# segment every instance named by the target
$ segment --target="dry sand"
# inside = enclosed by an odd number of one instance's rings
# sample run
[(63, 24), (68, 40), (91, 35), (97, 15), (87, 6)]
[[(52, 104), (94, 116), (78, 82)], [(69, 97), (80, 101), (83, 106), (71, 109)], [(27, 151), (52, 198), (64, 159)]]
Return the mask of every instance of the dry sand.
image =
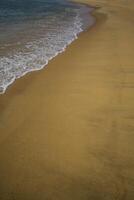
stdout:
[(115, 1), (80, 1), (100, 7), (95, 13), (97, 20), (96, 25), (88, 31), (82, 33), (78, 40), (69, 47), (66, 52), (54, 59), (44, 70), (30, 74), (16, 81), (8, 90), (5, 95), (0, 96), (0, 200), (134, 200), (134, 4), (132, 0), (125, 1), (121, 0)]

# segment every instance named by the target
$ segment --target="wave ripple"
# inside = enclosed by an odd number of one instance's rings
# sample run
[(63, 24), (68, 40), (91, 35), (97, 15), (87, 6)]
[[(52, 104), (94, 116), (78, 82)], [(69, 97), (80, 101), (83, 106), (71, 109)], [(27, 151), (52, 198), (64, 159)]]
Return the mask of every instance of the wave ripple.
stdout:
[(11, 4), (10, 0), (8, 0), (10, 4), (8, 8), (4, 6), (0, 10), (0, 16), (2, 16), (0, 22), (0, 87), (0, 93), (4, 93), (7, 87), (17, 79), (25, 75), (26, 73), (44, 68), (52, 58), (65, 50), (66, 46), (76, 39), (78, 34), (86, 28), (94, 23), (94, 19), (91, 15), (89, 18), (89, 12), (93, 9), (87, 7), (84, 5), (67, 2), (45, 0), (36, 2), (38, 0), (27, 0), (35, 3), (28, 8), (24, 6), (22, 6), (25, 2), (25, 0), (16, 0), (21, 2), (20, 6), (16, 3), (17, 7), (14, 8), (15, 4)]

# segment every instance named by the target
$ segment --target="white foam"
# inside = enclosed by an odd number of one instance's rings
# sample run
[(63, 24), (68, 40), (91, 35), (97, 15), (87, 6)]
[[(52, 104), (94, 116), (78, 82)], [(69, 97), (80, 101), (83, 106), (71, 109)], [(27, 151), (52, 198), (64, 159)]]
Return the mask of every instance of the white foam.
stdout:
[[(76, 39), (77, 39), (79, 33), (83, 31), (83, 28), (84, 20), (81, 12), (76, 11), (76, 15), (73, 19), (73, 20), (68, 23), (64, 22), (64, 24), (57, 24), (57, 29), (47, 32), (44, 37), (42, 37), (34, 41), (30, 42), (25, 45), (25, 50), (23, 51), (16, 52), (15, 54), (6, 56), (0, 58), (0, 93), (3, 94), (6, 90), (7, 87), (13, 83), (16, 79), (21, 77), (28, 73), (29, 72), (39, 70), (45, 67), (51, 59), (58, 55), (58, 54), (63, 52), (70, 43)], [(89, 23), (90, 27), (93, 23), (92, 18), (91, 19), (92, 23)]]

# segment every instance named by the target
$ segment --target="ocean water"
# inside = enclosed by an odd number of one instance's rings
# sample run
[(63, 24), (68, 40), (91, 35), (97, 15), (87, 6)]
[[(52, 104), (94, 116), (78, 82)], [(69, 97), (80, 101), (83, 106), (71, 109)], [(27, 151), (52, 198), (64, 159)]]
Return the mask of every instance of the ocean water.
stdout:
[(51, 59), (60, 53), (65, 50), (66, 46), (76, 39), (79, 33), (94, 23), (94, 18), (90, 15), (90, 11), (93, 9), (86, 6), (87, 5), (78, 4), (63, 0), (0, 0), (0, 93), (4, 93), (7, 87), (12, 83), (18, 78), (22, 76), (31, 71), (39, 70), (45, 67)]

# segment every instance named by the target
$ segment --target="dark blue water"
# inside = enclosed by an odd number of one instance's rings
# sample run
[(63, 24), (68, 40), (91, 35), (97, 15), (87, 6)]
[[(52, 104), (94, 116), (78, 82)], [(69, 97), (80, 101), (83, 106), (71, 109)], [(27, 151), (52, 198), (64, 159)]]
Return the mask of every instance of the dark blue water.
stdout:
[(63, 0), (0, 0), (0, 93), (2, 93), (6, 90), (7, 86), (11, 84), (16, 79), (31, 71), (42, 69), (48, 62), (50, 60), (65, 49), (67, 45), (71, 43), (75, 38), (76, 40), (78, 34), (88, 26), (93, 24), (94, 19), (89, 15), (90, 8), (80, 4), (73, 3)]

